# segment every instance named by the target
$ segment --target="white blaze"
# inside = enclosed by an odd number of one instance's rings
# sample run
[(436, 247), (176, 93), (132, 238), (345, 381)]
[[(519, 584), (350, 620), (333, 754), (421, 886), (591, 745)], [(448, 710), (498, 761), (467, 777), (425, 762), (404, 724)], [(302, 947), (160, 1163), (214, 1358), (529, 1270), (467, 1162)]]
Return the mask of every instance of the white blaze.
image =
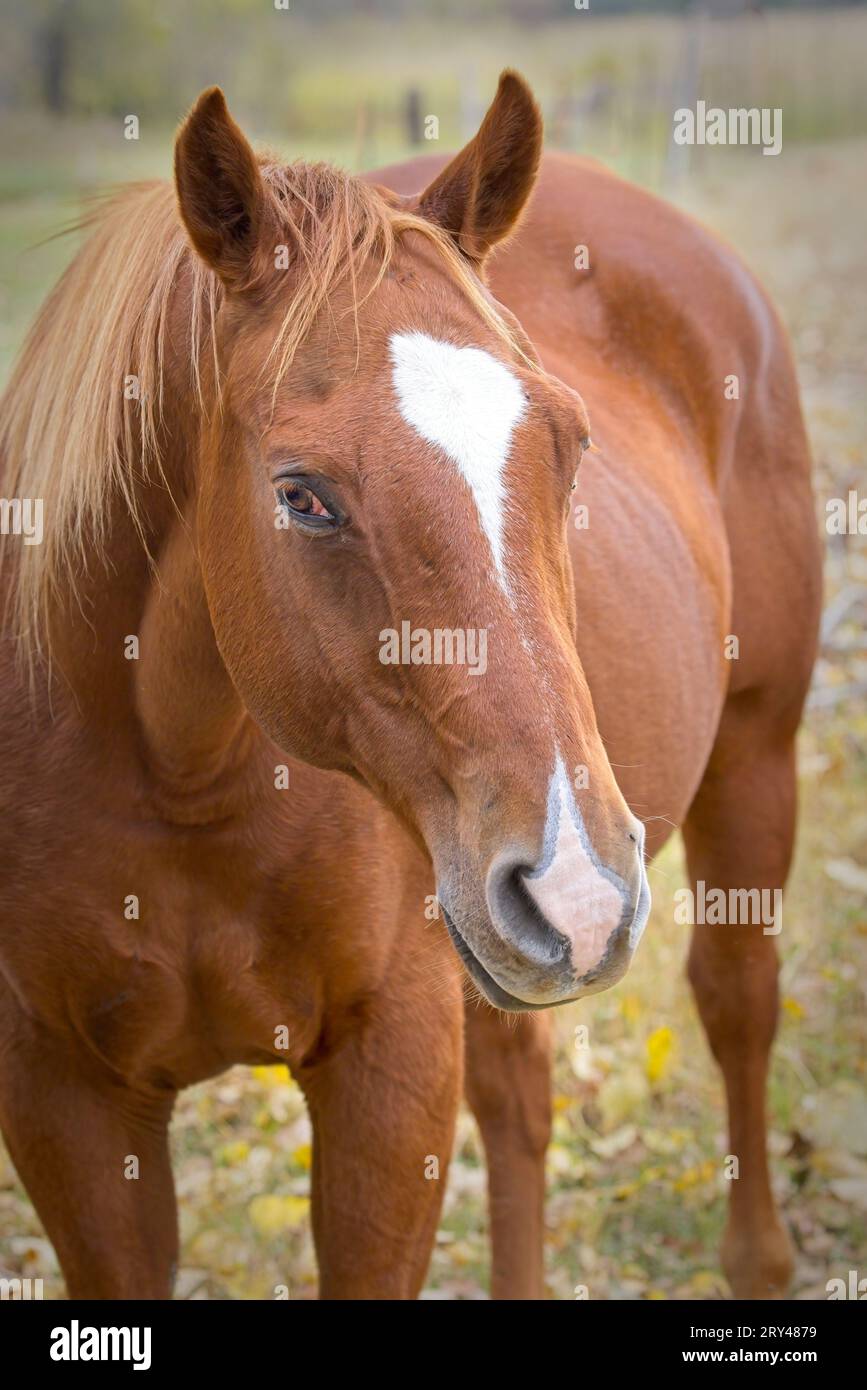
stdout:
[[(610, 939), (620, 924), (630, 898), (629, 890), (613, 872), (604, 868), (593, 850), (562, 761), (558, 755), (549, 795), (542, 868), (523, 876), (524, 885), (546, 920), (570, 941), (572, 961), (576, 976), (582, 977), (599, 965), (606, 954)], [(630, 947), (634, 949), (645, 924), (649, 907), (649, 897), (642, 863), (642, 890), (630, 932)]]
[(402, 417), (427, 441), (440, 447), (461, 473), (472, 492), (483, 531), (489, 544), (497, 577), (506, 594), (510, 589), (505, 566), (503, 533), (506, 502), (504, 474), (514, 428), (526, 411), (526, 397), (516, 376), (488, 352), (474, 347), (458, 347), (419, 332), (393, 335), (390, 341), (393, 381)]

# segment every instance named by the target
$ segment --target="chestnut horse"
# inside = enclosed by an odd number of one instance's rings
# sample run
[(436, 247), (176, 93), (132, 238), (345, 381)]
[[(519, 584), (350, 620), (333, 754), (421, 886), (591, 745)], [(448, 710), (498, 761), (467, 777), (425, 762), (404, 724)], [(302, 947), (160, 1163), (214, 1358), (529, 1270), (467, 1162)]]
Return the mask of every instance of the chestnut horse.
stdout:
[[(323, 1297), (410, 1297), (420, 1290), (431, 1248), (448, 1154), (463, 1074), (462, 963), (487, 1005), (467, 1011), (467, 1092), (482, 1129), (490, 1167), (495, 1295), (541, 1295), (543, 1165), (550, 1091), (544, 1008), (613, 984), (626, 970), (649, 912), (644, 860), (682, 823), (693, 875), (710, 886), (781, 887), (787, 872), (794, 824), (794, 739), (813, 658), (820, 581), (806, 446), (792, 367), (778, 321), (735, 256), (690, 221), (592, 165), (541, 154), (541, 117), (522, 79), (506, 73), (478, 135), (450, 164), (414, 162), (365, 182), (326, 167), (256, 158), (215, 88), (201, 96), (177, 138), (175, 185), (136, 186), (93, 214), (91, 235), (41, 310), (1, 408), (4, 494), (44, 505), (44, 542), (5, 537), (0, 950), (0, 1118), (10, 1153), (56, 1248), (72, 1297), (169, 1297), (178, 1243), (166, 1130), (177, 1091), (238, 1062), (287, 1061), (306, 1093), (314, 1128), (313, 1219)], [(754, 927), (696, 928), (689, 971), (728, 1092), (732, 1150), (740, 1159), (723, 1259), (737, 1294), (781, 1293), (791, 1258), (770, 1190), (764, 1140), (764, 1083), (776, 1012), (775, 940)], [(484, 663), (429, 656), (442, 636), (486, 639)], [(572, 263), (577, 242), (590, 247), (589, 272)], [(576, 499), (590, 525), (571, 524)]]

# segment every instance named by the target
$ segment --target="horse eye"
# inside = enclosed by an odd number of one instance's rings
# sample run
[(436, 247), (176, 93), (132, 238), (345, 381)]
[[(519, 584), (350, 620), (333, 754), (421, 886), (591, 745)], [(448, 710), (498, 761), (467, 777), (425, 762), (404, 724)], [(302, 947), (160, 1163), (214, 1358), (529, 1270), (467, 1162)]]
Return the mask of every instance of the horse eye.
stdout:
[(573, 478), (570, 487), (570, 492), (574, 492), (577, 488), (578, 474), (583, 456), (586, 451), (594, 448), (590, 436), (589, 435), (582, 437), (579, 441), (579, 449), (580, 451)]
[(280, 503), (292, 513), (304, 519), (315, 519), (320, 522), (332, 522), (336, 519), (317, 495), (306, 484), (292, 480), (288, 480), (280, 485), (278, 492)]

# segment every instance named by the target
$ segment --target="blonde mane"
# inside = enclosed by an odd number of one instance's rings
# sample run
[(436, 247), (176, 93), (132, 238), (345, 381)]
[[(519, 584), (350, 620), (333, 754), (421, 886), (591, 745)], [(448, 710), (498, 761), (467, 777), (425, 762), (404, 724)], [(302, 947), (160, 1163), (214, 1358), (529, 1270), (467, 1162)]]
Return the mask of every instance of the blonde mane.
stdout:
[[(45, 526), (42, 545), (15, 546), (16, 567), (6, 621), (27, 656), (43, 650), (52, 598), (76, 593), (76, 579), (105, 548), (113, 499), (122, 498), (144, 545), (141, 486), (164, 478), (160, 439), (170, 309), (182, 270), (189, 279), (190, 388), (200, 412), (207, 410), (202, 385), (206, 353), (216, 366), (215, 315), (223, 292), (217, 278), (194, 254), (181, 223), (172, 185), (163, 182), (133, 185), (98, 205), (77, 225), (90, 235), (42, 306), (0, 401), (0, 462), (3, 496), (42, 500)], [(513, 349), (524, 354), (450, 238), (431, 222), (389, 205), (370, 185), (331, 166), (299, 162), (286, 166), (262, 157), (261, 171), (285, 218), (287, 239), (304, 265), (268, 359), (275, 393), (315, 320), (337, 289), (349, 285), (357, 317), (359, 277), (372, 271), (374, 290), (388, 269), (399, 240), (408, 230), (422, 234), (436, 250), (473, 307)], [(13, 554), (7, 538), (0, 538), (0, 558)]]

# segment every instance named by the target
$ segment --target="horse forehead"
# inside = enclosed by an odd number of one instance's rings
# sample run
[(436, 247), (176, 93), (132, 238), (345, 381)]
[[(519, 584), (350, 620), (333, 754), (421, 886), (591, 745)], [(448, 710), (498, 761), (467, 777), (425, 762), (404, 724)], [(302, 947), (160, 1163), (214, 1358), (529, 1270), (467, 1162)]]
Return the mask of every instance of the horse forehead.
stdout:
[(442, 447), (459, 464), (470, 449), (481, 453), (493, 467), (507, 450), (514, 427), (524, 415), (527, 405), (525, 392), (516, 374), (490, 352), (475, 346), (459, 346), (418, 331), (392, 334), (389, 343), (392, 377), (401, 415), (422, 437)]
[(470, 487), (501, 584), (508, 589), (503, 543), (506, 490), (504, 474), (514, 431), (527, 412), (528, 400), (516, 373), (483, 348), (459, 346), (418, 332), (391, 335), (389, 346), (393, 383), (400, 415), (424, 440), (439, 447), (457, 468)]

